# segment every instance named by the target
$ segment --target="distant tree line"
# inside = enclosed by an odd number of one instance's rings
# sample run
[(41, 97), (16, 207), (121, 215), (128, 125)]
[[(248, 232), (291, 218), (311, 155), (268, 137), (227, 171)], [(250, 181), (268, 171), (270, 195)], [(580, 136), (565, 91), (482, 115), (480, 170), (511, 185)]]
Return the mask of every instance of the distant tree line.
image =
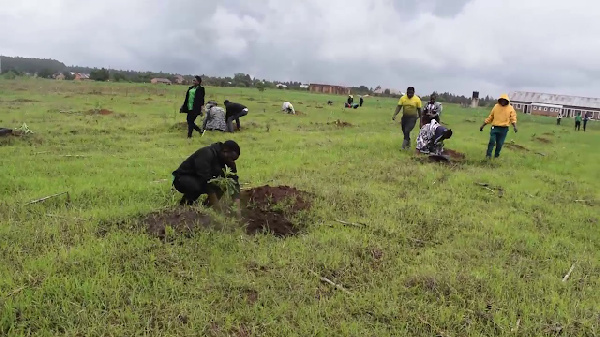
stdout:
[[(84, 73), (89, 74), (91, 80), (100, 81), (128, 82), (137, 83), (149, 83), (152, 78), (166, 78), (176, 83), (177, 74), (158, 72), (142, 72), (130, 70), (118, 70), (102, 68), (95, 68), (76, 66), (68, 66), (57, 60), (49, 59), (12, 57), (0, 56), (1, 72), (6, 79), (26, 74), (35, 74), (39, 77), (50, 78), (57, 74), (62, 73), (66, 80), (72, 80), (75, 76), (71, 73)], [(284, 85), (285, 89), (300, 90), (302, 83), (294, 81), (272, 81), (254, 78), (248, 74), (236, 73), (231, 77), (221, 77), (202, 75), (204, 85), (220, 87), (254, 87), (261, 91), (276, 88), (279, 84)], [(436, 94), (440, 102), (463, 104), (471, 104), (471, 98), (445, 92)], [(374, 95), (374, 89), (365, 86), (351, 87), (351, 93), (359, 95)], [(480, 99), (479, 106), (489, 106), (495, 104), (495, 99), (487, 96)], [(184, 84), (190, 84), (193, 80), (193, 75), (182, 75), (184, 79)], [(400, 97), (391, 93), (388, 88), (383, 93), (376, 96), (393, 97)], [(429, 95), (421, 96), (422, 100), (429, 100)]]

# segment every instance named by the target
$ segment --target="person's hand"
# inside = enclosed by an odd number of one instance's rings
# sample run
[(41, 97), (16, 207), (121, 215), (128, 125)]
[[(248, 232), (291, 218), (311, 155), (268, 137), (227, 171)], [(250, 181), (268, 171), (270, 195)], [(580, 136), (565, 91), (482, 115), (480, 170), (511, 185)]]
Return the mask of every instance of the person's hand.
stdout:
[(518, 131), (517, 126), (515, 125), (512, 127), (514, 128), (514, 132), (517, 133)]
[(396, 120), (396, 116), (393, 116), (392, 119), (394, 122)]
[(484, 126), (481, 126), (480, 128), (480, 132), (482, 132), (484, 128)]

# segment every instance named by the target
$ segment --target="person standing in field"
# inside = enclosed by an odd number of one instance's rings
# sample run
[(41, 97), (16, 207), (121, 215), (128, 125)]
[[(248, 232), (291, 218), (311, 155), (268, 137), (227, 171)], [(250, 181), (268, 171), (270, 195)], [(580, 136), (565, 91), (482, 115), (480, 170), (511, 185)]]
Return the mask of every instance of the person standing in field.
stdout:
[(194, 76), (193, 86), (189, 87), (187, 91), (185, 99), (180, 109), (181, 113), (187, 113), (188, 134), (188, 138), (191, 138), (194, 130), (200, 133), (203, 131), (195, 124), (195, 121), (198, 116), (202, 116), (202, 109), (205, 103), (205, 88), (201, 86), (202, 80), (200, 76)]
[(557, 124), (555, 125), (560, 125), (561, 123), (562, 115), (560, 111), (557, 116)]
[(347, 101), (347, 102), (349, 106), (353, 106), (353, 96), (351, 95), (349, 95)]
[(576, 117), (575, 118), (575, 129), (576, 131), (580, 131), (581, 125), (582, 120), (581, 113), (578, 113)]
[(238, 144), (231, 140), (221, 143), (216, 143), (199, 149), (184, 161), (180, 165), (173, 173), (173, 187), (183, 195), (180, 201), (180, 205), (193, 205), (202, 194), (208, 194), (207, 206), (221, 208), (219, 201), (225, 192), (220, 187), (208, 181), (218, 177), (225, 177), (225, 167), (229, 167), (233, 175), (229, 177), (234, 180), (235, 184), (233, 197), (237, 210), (238, 217), (240, 214), (240, 201), (239, 197), (240, 189), (237, 173), (236, 160), (238, 160), (240, 155), (240, 148)]
[(419, 97), (415, 95), (415, 91), (414, 87), (409, 87), (406, 94), (400, 98), (394, 114), (392, 120), (396, 120), (396, 117), (402, 109), (403, 111), (403, 115), (401, 119), (401, 125), (404, 138), (402, 149), (408, 149), (410, 146), (410, 133), (415, 128), (417, 120), (421, 118), (422, 103)]
[(509, 96), (506, 94), (502, 94), (488, 117), (480, 128), (481, 132), (488, 123), (492, 125), (490, 134), (490, 138), (486, 154), (486, 159), (490, 159), (495, 146), (495, 158), (499, 157), (502, 148), (509, 130), (509, 126), (512, 125), (515, 133), (518, 132), (517, 125), (517, 119), (516, 112), (510, 104)]
[(584, 132), (586, 131), (587, 123), (589, 119), (589, 117), (588, 113), (585, 113), (583, 120), (583, 128)]
[(239, 103), (235, 103), (225, 100), (224, 103), (226, 111), (226, 118), (227, 132), (234, 132), (233, 124), (233, 120), (235, 120), (237, 125), (237, 130), (241, 132), (240, 118), (247, 115), (249, 111), (247, 107)]
[(362, 107), (364, 102), (363, 96), (361, 96), (363, 95), (359, 96), (359, 106)]
[(435, 101), (437, 97), (434, 92), (430, 97), (430, 99), (423, 111), (423, 117), (421, 121), (421, 127), (424, 125), (429, 124), (431, 120), (435, 119), (440, 124), (440, 119), (441, 113), (443, 108), (441, 103)]

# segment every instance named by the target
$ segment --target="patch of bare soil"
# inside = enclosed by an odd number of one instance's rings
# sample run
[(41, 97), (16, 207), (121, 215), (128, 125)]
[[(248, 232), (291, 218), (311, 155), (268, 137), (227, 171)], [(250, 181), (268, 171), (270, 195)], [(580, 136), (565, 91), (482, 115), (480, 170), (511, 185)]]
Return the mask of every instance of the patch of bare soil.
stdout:
[(541, 137), (537, 137), (539, 138), (535, 138), (540, 142), (545, 144), (549, 144), (552, 143), (549, 139)]
[(305, 113), (299, 110), (297, 110), (296, 109), (295, 114), (299, 116), (305, 115)]
[(111, 111), (107, 109), (92, 109), (88, 111), (88, 114), (93, 115), (108, 115), (113, 114), (113, 111)]
[(445, 148), (443, 154), (446, 156), (450, 157), (451, 160), (460, 161), (461, 161), (465, 160), (466, 156), (462, 153), (451, 149)]
[(310, 208), (311, 204), (308, 200), (308, 193), (286, 186), (270, 187), (269, 185), (242, 192), (241, 200), (242, 204), (246, 205), (243, 214), (244, 219), (249, 223), (245, 231), (250, 234), (269, 232), (277, 236), (283, 237), (299, 233), (299, 228), (292, 223), (290, 218), (299, 212)]
[(333, 125), (337, 126), (341, 128), (347, 127), (351, 127), (353, 126), (352, 124), (338, 119), (339, 120), (335, 120), (337, 121), (326, 123), (329, 125)]
[(506, 148), (507, 147), (515, 150), (527, 152), (530, 150), (526, 148), (526, 147), (512, 143), (505, 144)]
[(11, 102), (20, 103), (27, 103), (40, 102), (36, 100), (35, 100), (19, 98), (20, 99), (16, 99)]
[(209, 228), (213, 222), (210, 216), (200, 213), (189, 207), (181, 208), (150, 214), (141, 221), (147, 226), (147, 233), (154, 236), (164, 239), (166, 235), (166, 229), (168, 225), (177, 233), (181, 233), (186, 235), (190, 235), (198, 228)]
[[(291, 218), (299, 212), (310, 208), (311, 204), (308, 198), (308, 193), (286, 186), (271, 187), (267, 185), (241, 192), (242, 216), (242, 221), (247, 223), (246, 230), (247, 234), (270, 233), (276, 236), (283, 237), (297, 234), (300, 228), (293, 223)], [(207, 214), (202, 213), (191, 207), (180, 207), (150, 214), (139, 220), (145, 227), (148, 234), (164, 239), (167, 235), (167, 227), (171, 228), (173, 232), (189, 236), (198, 229), (215, 228), (220, 227), (220, 223)]]

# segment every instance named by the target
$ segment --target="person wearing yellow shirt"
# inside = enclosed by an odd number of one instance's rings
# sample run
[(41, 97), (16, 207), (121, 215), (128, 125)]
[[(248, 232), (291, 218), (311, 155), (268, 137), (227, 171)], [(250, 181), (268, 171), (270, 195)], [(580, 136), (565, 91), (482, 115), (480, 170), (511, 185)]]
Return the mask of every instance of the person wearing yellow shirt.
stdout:
[(484, 122), (480, 129), (481, 132), (487, 124), (491, 124), (490, 140), (488, 146), (486, 158), (490, 160), (495, 146), (495, 158), (498, 158), (509, 130), (509, 126), (512, 125), (516, 134), (517, 130), (517, 119), (516, 112), (510, 104), (509, 96), (506, 94), (502, 94), (497, 103), (492, 110), (488, 118)]
[(419, 97), (415, 95), (415, 88), (410, 86), (407, 90), (406, 95), (402, 96), (399, 101), (392, 119), (395, 120), (400, 111), (403, 110), (403, 114), (401, 120), (401, 125), (404, 138), (402, 149), (408, 149), (410, 146), (410, 133), (415, 128), (417, 120), (421, 118), (422, 103)]

